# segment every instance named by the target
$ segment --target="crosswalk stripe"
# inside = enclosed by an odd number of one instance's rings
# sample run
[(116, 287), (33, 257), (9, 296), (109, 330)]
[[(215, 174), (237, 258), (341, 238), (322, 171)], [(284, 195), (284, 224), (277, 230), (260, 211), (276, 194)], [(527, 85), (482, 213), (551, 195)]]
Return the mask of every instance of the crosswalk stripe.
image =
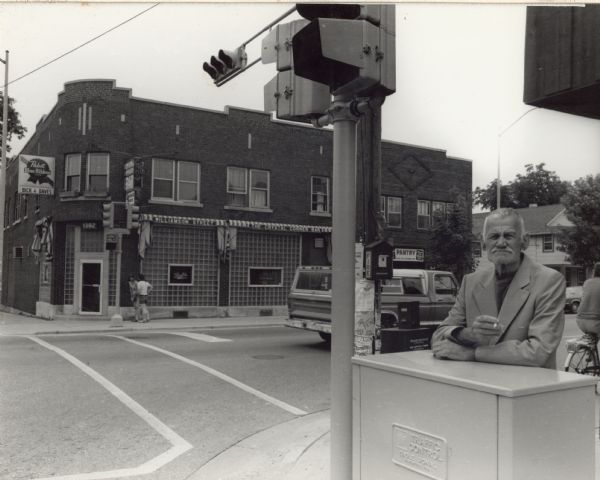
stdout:
[(204, 334), (193, 333), (183, 332), (167, 332), (172, 335), (177, 335), (186, 337), (201, 341), (212, 343), (221, 342), (230, 342), (233, 340), (224, 338), (212, 336)]
[(149, 344), (118, 335), (106, 335), (106, 336), (120, 339), (161, 353), (198, 368), (257, 397), (295, 415), (300, 416), (307, 415), (308, 412), (304, 411), (249, 386), (221, 372), (210, 367), (175, 353)]

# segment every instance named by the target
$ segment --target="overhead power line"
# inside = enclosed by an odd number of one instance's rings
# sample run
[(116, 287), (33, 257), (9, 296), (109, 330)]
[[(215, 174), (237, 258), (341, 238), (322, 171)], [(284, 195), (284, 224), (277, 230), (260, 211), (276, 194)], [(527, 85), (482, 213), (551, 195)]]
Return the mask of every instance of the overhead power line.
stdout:
[(100, 34), (85, 42), (74, 48), (38, 67), (25, 74), (20, 76), (15, 79), (7, 83), (12, 84), (38, 71), (83, 47), (89, 44), (113, 31), (147, 12), (152, 9), (159, 5), (159, 3), (157, 3), (144, 10), (124, 21)]

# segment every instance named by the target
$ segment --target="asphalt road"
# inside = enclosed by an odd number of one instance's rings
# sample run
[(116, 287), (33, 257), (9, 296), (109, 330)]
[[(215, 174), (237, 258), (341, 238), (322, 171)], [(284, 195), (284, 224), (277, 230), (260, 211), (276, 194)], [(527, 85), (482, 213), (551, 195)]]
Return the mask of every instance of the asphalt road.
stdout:
[[(330, 352), (316, 334), (282, 327), (176, 331), (178, 332), (140, 332), (121, 335), (86, 334), (82, 335), (51, 335), (35, 337), (0, 337), (0, 478), (10, 480), (49, 478), (75, 480), (90, 478), (124, 478), (184, 480), (215, 456), (249, 436), (303, 414), (330, 409)], [(561, 369), (566, 356), (565, 339), (580, 334), (573, 315), (567, 315), (563, 340), (557, 354), (558, 365)]]
[(216, 455), (250, 435), (301, 415), (329, 408), (329, 350), (316, 334), (281, 327), (160, 333), (146, 332), (115, 336), (101, 335), (68, 335), (0, 338), (0, 475), (2, 479), (32, 479), (69, 476), (78, 480), (93, 474), (95, 478), (185, 479)]

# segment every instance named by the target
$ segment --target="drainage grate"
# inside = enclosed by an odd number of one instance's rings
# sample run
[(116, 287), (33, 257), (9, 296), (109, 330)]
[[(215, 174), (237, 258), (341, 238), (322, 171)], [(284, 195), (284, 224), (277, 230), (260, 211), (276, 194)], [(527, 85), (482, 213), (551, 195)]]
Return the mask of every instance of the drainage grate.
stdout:
[(285, 357), (281, 355), (269, 354), (260, 354), (258, 355), (251, 356), (253, 357), (251, 358), (265, 360), (270, 360), (281, 359), (285, 358)]

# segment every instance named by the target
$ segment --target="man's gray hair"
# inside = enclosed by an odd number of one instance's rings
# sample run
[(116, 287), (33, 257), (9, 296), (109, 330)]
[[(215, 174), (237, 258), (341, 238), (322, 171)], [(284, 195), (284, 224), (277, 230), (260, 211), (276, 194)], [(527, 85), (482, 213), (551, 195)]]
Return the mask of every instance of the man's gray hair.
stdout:
[(482, 231), (482, 237), (485, 241), (488, 221), (491, 217), (500, 218), (512, 217), (517, 220), (520, 232), (521, 239), (524, 240), (524, 238), (527, 233), (525, 226), (525, 223), (522, 217), (515, 209), (511, 208), (501, 208), (493, 211), (485, 218)]

